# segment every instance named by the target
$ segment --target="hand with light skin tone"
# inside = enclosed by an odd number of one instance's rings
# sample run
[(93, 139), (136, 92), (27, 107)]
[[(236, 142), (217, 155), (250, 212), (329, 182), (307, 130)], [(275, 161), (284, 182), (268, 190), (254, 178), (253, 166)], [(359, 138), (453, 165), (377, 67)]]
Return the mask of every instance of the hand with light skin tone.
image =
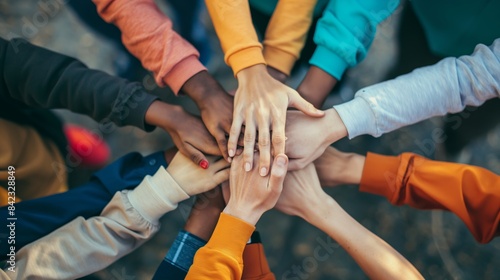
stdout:
[(289, 169), (290, 171), (301, 169), (321, 156), (327, 147), (331, 144), (339, 140), (347, 135), (347, 130), (335, 109), (332, 108), (325, 111), (325, 116), (322, 118), (312, 118), (300, 112), (294, 111), (288, 111), (287, 116), (286, 137), (287, 135), (286, 148), (287, 154), (290, 160)]
[[(230, 192), (229, 196), (229, 200), (223, 212), (243, 220), (249, 224), (255, 225), (264, 212), (274, 207), (280, 195), (283, 188), (283, 183), (287, 170), (288, 159), (285, 154), (280, 154), (275, 157), (269, 176), (261, 176), (256, 167), (245, 173), (244, 166), (245, 160), (243, 156), (238, 156), (234, 157), (231, 167), (229, 187)], [(254, 160), (258, 160), (258, 153), (254, 153)]]
[(229, 95), (215, 79), (206, 71), (201, 71), (186, 81), (180, 91), (184, 93), (190, 97), (196, 104), (200, 111), (201, 118), (207, 129), (217, 142), (220, 152), (225, 159), (229, 160), (227, 148), (227, 139), (226, 135), (228, 135), (231, 127), (233, 112), (233, 97)]
[[(245, 126), (244, 133), (244, 148), (243, 152), (244, 164), (244, 170), (248, 172), (253, 169), (255, 164), (258, 169), (261, 176), (265, 176), (269, 173), (271, 158), (271, 148), (274, 152), (274, 155), (285, 153), (285, 126), (287, 111), (287, 107), (294, 107), (307, 114), (312, 117), (321, 118), (324, 114), (322, 111), (318, 110), (311, 104), (306, 101), (294, 90), (283, 84), (270, 76), (264, 64), (258, 64), (253, 66), (246, 68), (237, 73), (238, 84), (238, 88), (235, 95), (234, 104), (233, 122), (231, 128), (228, 143), (228, 151), (230, 158), (235, 155), (238, 139), (243, 125)], [(259, 161), (254, 163), (253, 156), (256, 140), (258, 143), (258, 148), (260, 152)]]
[(218, 157), (208, 156), (207, 159), (210, 163), (207, 169), (198, 168), (196, 164), (192, 162), (189, 158), (178, 152), (171, 161), (166, 170), (183, 190), (190, 196), (206, 192), (214, 188), (229, 178), (230, 168), (229, 170), (230, 165), (225, 159)]
[(330, 146), (326, 148), (325, 152), (320, 157), (313, 162), (316, 169), (322, 187), (333, 187), (341, 185), (356, 185), (360, 184), (364, 165), (366, 157), (355, 153), (344, 153)]
[(283, 192), (276, 205), (277, 209), (287, 214), (298, 216), (325, 232), (345, 249), (364, 271), (370, 279), (424, 279), (412, 264), (387, 243), (365, 228), (344, 211), (337, 202), (322, 190), (314, 166), (310, 164), (300, 171), (289, 172), (285, 180)]
[(317, 108), (321, 108), (328, 95), (334, 88), (338, 81), (337, 79), (321, 69), (321, 68), (311, 65), (306, 75), (297, 89), (301, 96), (305, 99), (313, 104)]
[(185, 155), (197, 165), (203, 168), (208, 168), (210, 163), (206, 155), (222, 155), (216, 141), (199, 118), (186, 112), (179, 106), (173, 105), (157, 100), (152, 103), (146, 113), (145, 120), (148, 124), (160, 127), (169, 133), (174, 143), (181, 153)]

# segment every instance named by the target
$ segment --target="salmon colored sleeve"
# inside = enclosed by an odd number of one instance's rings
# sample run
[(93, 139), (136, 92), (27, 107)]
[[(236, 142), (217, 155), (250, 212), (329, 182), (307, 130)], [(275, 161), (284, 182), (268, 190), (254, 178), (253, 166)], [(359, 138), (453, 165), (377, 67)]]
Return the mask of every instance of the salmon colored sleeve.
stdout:
[(195, 255), (192, 266), (191, 266), (185, 279), (193, 280), (232, 279), (241, 279), (243, 268), (243, 252), (250, 237), (255, 229), (255, 227), (233, 216), (221, 212), (219, 220), (211, 238), (205, 246), (199, 249)]
[(268, 65), (288, 75), (289, 75), (294, 64), (299, 57), (306, 40), (307, 34), (312, 22), (312, 17), (317, 0), (279, 0), (275, 10), (271, 18), (265, 34), (264, 45), (264, 58)]
[(224, 53), (224, 60), (232, 69), (235, 75), (242, 69), (259, 64), (266, 64), (262, 51), (262, 46), (259, 41), (251, 19), (251, 15), (248, 0), (206, 0), (206, 5)]
[(276, 279), (274, 275), (270, 270), (264, 250), (262, 243), (255, 243), (253, 244), (248, 244), (245, 249), (243, 253), (243, 260), (244, 266), (242, 275), (241, 280), (274, 280)]
[(500, 176), (480, 167), (468, 165), (430, 160), (412, 153), (404, 153), (397, 157), (379, 155), (368, 152), (363, 171), (359, 190), (384, 196), (394, 205), (401, 205), (405, 204), (420, 209), (439, 209), (451, 211), (457, 215), (466, 225), (478, 242), (487, 243), (500, 234), (498, 227), (500, 219)]
[(122, 31), (122, 40), (127, 49), (142, 62), (143, 66), (154, 73), (155, 81), (161, 86), (168, 85), (177, 94), (186, 81), (197, 73), (207, 69), (198, 61), (199, 53), (190, 43), (185, 40), (172, 29), (172, 22), (158, 8), (153, 0), (93, 0), (97, 7), (99, 15), (107, 22), (115, 25)]

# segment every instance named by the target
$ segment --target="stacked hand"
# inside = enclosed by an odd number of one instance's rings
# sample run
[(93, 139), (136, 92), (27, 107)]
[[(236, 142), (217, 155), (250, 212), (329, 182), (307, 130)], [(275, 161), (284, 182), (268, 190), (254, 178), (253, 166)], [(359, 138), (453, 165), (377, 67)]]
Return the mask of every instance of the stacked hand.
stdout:
[[(258, 172), (256, 167), (246, 173), (244, 169), (244, 156), (238, 156), (234, 157), (231, 167), (230, 180), (229, 186), (230, 190), (229, 200), (225, 209), (224, 213), (234, 216), (243, 220), (250, 224), (255, 225), (264, 212), (274, 207), (281, 193), (283, 187), (283, 183), (287, 170), (288, 158), (283, 154), (279, 154), (275, 158), (269, 175), (262, 177)], [(258, 160), (256, 152), (253, 159)]]
[(286, 111), (289, 106), (295, 107), (305, 113), (312, 117), (321, 117), (325, 114), (313, 106), (302, 98), (296, 91), (281, 83), (270, 76), (265, 65), (260, 64), (241, 70), (237, 75), (239, 85), (235, 95), (233, 119), (228, 144), (228, 150), (230, 158), (235, 156), (238, 139), (243, 125), (245, 125), (244, 136), (244, 149), (243, 153), (244, 163), (244, 170), (249, 171), (253, 169), (254, 162), (253, 157), (255, 142), (257, 140), (260, 156), (258, 170), (261, 176), (265, 176), (269, 173), (271, 158), (271, 147), (274, 151), (273, 155), (283, 154), (285, 151), (285, 133)]

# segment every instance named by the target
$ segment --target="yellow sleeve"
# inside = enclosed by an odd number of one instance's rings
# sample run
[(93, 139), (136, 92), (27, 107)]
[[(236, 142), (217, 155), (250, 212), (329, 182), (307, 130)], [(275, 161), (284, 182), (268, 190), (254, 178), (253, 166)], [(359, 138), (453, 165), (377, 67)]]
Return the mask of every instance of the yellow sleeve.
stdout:
[(257, 64), (266, 64), (262, 52), (262, 46), (259, 41), (251, 19), (251, 15), (248, 0), (206, 0), (206, 5), (224, 53), (224, 60), (232, 69), (235, 75), (241, 70)]
[(221, 213), (218, 223), (208, 243), (197, 251), (192, 264), (185, 279), (197, 280), (228, 279), (241, 279), (243, 268), (243, 254), (246, 244), (255, 228), (255, 227), (237, 218), (227, 214)]
[(277, 5), (269, 23), (265, 36), (264, 45), (264, 57), (267, 64), (288, 75), (289, 75), (294, 64), (299, 57), (307, 36), (308, 31), (312, 22), (312, 17), (317, 0), (280, 0)]

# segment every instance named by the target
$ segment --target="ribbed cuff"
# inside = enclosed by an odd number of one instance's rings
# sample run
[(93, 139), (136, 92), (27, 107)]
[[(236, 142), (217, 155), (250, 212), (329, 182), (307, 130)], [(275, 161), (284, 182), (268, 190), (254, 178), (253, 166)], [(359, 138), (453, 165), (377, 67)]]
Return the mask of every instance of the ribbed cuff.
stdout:
[(298, 58), (291, 54), (282, 50), (271, 46), (265, 45), (263, 53), (264, 58), (268, 65), (272, 67), (289, 76), (292, 69), (294, 65)]
[(368, 152), (366, 157), (359, 189), (361, 191), (383, 196), (392, 201), (395, 192), (400, 181), (398, 178), (398, 172), (400, 164), (400, 157), (392, 156), (386, 156)]
[(176, 95), (177, 95), (182, 87), (186, 81), (196, 74), (202, 71), (207, 70), (195, 55), (187, 57), (178, 63), (168, 74), (163, 77), (161, 82), (167, 84)]
[(356, 97), (352, 100), (347, 102), (333, 107), (337, 112), (342, 120), (347, 130), (349, 139), (365, 134), (369, 134), (373, 136), (380, 136), (377, 132), (376, 117), (373, 112), (369, 104), (362, 97)]
[(177, 208), (178, 203), (189, 198), (189, 197), (164, 168), (160, 167), (156, 173), (152, 176), (146, 176), (139, 186), (132, 191), (128, 193), (128, 197), (133, 207), (145, 218), (152, 223), (156, 224), (159, 219), (166, 213)]
[(195, 255), (199, 248), (205, 246), (207, 242), (188, 232), (183, 230), (181, 230), (178, 234), (167, 254), (164, 260), (179, 268), (187, 272), (192, 264)]
[(221, 213), (216, 227), (209, 242), (205, 245), (211, 248), (216, 248), (221, 251), (238, 259), (241, 264), (242, 262), (242, 256), (247, 242), (256, 228), (242, 220), (228, 214)]
[(338, 80), (340, 80), (343, 74), (348, 67), (348, 63), (341, 57), (336, 53), (331, 51), (325, 47), (318, 45), (309, 62), (310, 64), (318, 67), (329, 74), (334, 77)]
[(232, 69), (235, 76), (237, 75), (237, 73), (243, 69), (259, 64), (267, 64), (262, 53), (262, 46), (252, 46), (234, 53), (226, 58), (226, 62)]

